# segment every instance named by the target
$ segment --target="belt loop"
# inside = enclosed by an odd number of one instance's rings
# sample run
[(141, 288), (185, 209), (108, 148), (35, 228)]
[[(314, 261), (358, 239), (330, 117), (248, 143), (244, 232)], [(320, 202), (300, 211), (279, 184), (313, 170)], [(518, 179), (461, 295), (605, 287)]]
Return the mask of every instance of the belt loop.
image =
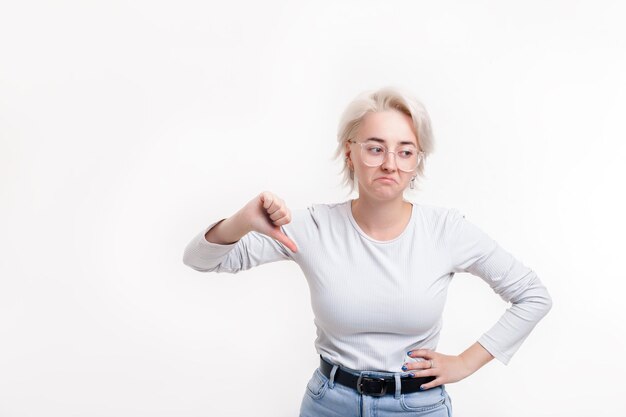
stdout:
[(401, 384), (400, 373), (394, 373), (395, 383), (395, 392), (394, 397), (395, 399), (399, 399), (401, 394)]
[(336, 373), (339, 366), (335, 364), (334, 364), (330, 374), (329, 388), (332, 389), (334, 388), (335, 383), (334, 378)]

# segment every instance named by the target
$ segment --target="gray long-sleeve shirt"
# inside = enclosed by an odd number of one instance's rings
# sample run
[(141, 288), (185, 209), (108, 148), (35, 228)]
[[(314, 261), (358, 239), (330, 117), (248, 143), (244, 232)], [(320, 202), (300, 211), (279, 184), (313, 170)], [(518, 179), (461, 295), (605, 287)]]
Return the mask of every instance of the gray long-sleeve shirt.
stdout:
[(365, 234), (352, 216), (351, 200), (342, 203), (328, 204), (314, 204), (305, 209), (292, 210), (292, 221), (280, 229), (298, 245), (298, 253), (293, 253), (273, 239), (257, 232), (250, 232), (234, 244), (224, 245), (207, 242), (204, 235), (218, 220), (202, 230), (185, 248), (183, 263), (196, 270), (235, 273), (261, 264), (282, 260), (293, 260), (300, 266), (308, 282), (317, 331), (315, 346), (318, 353), (341, 365), (352, 369), (400, 372), (403, 363), (418, 360), (405, 355), (409, 350), (421, 348), (436, 349), (442, 324), (442, 314), (449, 284), (455, 273), (468, 272), (481, 278), (504, 300), (512, 303), (491, 329), (481, 335), (478, 342), (497, 359), (506, 365), (538, 322), (552, 307), (551, 297), (535, 273), (510, 254), (457, 210), (414, 203), (410, 221), (401, 235), (390, 241), (378, 241)]

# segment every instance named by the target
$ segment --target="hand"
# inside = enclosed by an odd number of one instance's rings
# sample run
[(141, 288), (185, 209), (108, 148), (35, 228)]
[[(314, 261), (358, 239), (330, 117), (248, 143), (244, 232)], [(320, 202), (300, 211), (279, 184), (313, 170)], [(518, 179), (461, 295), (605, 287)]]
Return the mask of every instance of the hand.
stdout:
[(268, 191), (264, 191), (245, 205), (237, 214), (246, 224), (249, 230), (258, 232), (273, 238), (287, 247), (293, 252), (297, 252), (297, 247), (295, 243), (281, 231), (280, 226), (287, 224), (291, 221), (291, 214), (284, 201), (274, 194)]
[(405, 363), (407, 371), (411, 371), (416, 377), (436, 376), (434, 380), (426, 384), (422, 385), (422, 389), (429, 389), (443, 384), (457, 382), (474, 373), (465, 362), (461, 356), (449, 355), (442, 354), (428, 349), (418, 349), (413, 351), (408, 355), (413, 358), (424, 358), (424, 361)]

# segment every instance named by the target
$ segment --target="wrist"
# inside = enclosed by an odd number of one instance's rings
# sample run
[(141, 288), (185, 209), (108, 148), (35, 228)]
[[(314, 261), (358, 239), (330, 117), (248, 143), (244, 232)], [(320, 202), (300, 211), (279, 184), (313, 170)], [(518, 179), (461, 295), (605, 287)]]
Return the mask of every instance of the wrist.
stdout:
[(494, 358), (483, 346), (476, 342), (466, 350), (458, 356), (463, 361), (463, 365), (469, 373), (468, 376), (475, 372), (483, 366)]
[(469, 376), (475, 372), (478, 368), (476, 367), (474, 363), (462, 354), (461, 354), (456, 357), (458, 357), (461, 364), (461, 368), (463, 369), (463, 373), (465, 374), (465, 377)]
[(238, 240), (252, 230), (249, 223), (246, 218), (247, 217), (242, 215), (241, 210), (223, 221), (224, 229), (228, 230), (229, 237), (234, 241)]

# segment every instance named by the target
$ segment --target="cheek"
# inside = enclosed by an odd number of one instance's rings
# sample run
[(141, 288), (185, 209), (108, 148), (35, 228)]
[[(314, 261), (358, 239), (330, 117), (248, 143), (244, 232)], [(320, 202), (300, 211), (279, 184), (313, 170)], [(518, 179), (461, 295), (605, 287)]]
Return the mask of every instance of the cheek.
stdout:
[(354, 169), (356, 174), (363, 176), (368, 176), (375, 172), (376, 168), (369, 167), (364, 164), (360, 161), (354, 161), (353, 164)]

